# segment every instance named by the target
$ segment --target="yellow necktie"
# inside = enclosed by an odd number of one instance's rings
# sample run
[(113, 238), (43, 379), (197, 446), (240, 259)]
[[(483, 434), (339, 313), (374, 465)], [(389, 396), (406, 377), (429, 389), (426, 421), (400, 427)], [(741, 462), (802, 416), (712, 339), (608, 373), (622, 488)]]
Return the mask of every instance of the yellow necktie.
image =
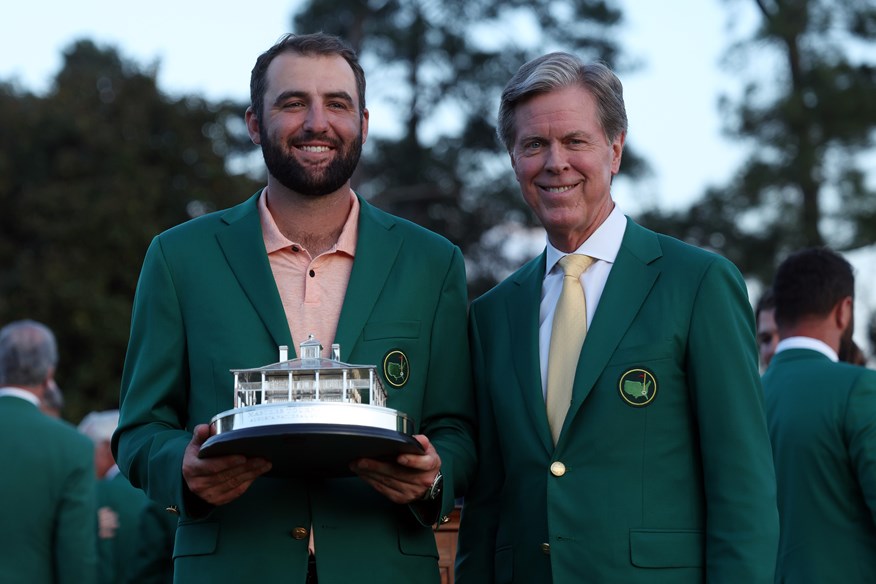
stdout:
[(591, 257), (579, 254), (571, 254), (562, 258), (559, 262), (564, 271), (564, 276), (561, 294), (557, 305), (553, 321), (548, 360), (546, 403), (547, 413), (554, 444), (556, 444), (571, 402), (573, 384), (578, 361), (586, 333), (586, 305), (584, 293), (580, 280), (581, 274), (595, 261)]

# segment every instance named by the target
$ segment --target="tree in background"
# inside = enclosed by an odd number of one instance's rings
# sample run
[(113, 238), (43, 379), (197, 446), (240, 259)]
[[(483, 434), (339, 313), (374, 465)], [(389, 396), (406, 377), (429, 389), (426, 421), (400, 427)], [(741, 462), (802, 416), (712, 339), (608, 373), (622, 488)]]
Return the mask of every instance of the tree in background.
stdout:
[(873, 169), (876, 120), (876, 57), (872, 43), (876, 35), (876, 6), (869, 0), (753, 0), (759, 20), (754, 36), (733, 46), (727, 53), (727, 65), (741, 78), (743, 89), (739, 96), (722, 98), (728, 134), (751, 145), (751, 153), (727, 186), (710, 188), (689, 210), (666, 214), (654, 209), (643, 218), (644, 223), (701, 246), (713, 248), (735, 262), (745, 274), (770, 283), (775, 265), (790, 251), (805, 247), (826, 244), (841, 251), (876, 242), (876, 192)]
[[(502, 88), (521, 64), (538, 55), (553, 50), (568, 50), (585, 59), (600, 59), (615, 68), (624, 66), (612, 35), (623, 19), (620, 10), (612, 0), (378, 0), (367, 1), (309, 0), (294, 17), (293, 29), (300, 33), (320, 31), (339, 35), (349, 41), (359, 54), (368, 78), (368, 104), (373, 113), (377, 103), (389, 110), (376, 115), (393, 117), (398, 123), (397, 136), (369, 136), (368, 147), (355, 179), (357, 191), (376, 205), (439, 232), (460, 246), (466, 257), (472, 298), (489, 288), (517, 266), (502, 253), (503, 237), (483, 237), (492, 228), (509, 222), (532, 225), (534, 218), (520, 197), (507, 157), (495, 136), (495, 120)], [(644, 165), (631, 148), (624, 155), (624, 176), (634, 176)]]
[(252, 149), (241, 120), (246, 104), (210, 104), (197, 97), (169, 98), (156, 87), (156, 72), (123, 60), (114, 49), (101, 48), (82, 40), (65, 51), (63, 66), (47, 96), (38, 96), (0, 84), (0, 323), (20, 318), (35, 318), (55, 329), (62, 355), (57, 378), (66, 398), (65, 416), (76, 421), (88, 410), (116, 407), (134, 292), (143, 255), (151, 238), (161, 231), (201, 213), (233, 204), (262, 184), (227, 171), (227, 159)]

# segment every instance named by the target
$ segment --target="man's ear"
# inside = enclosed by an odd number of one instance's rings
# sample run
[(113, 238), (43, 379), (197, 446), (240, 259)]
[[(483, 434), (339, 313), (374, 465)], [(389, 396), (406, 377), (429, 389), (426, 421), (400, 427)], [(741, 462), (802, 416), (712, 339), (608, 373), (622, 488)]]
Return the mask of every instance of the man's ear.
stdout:
[(260, 136), (260, 127), (258, 119), (250, 105), (245, 112), (245, 123), (252, 142), (257, 145), (260, 145), (261, 141)]
[(54, 376), (56, 371), (55, 367), (51, 367), (47, 373), (42, 385), (45, 389), (54, 381)]
[(852, 321), (853, 315), (853, 298), (849, 295), (838, 302), (834, 309), (834, 317), (837, 328), (842, 331), (846, 330)]

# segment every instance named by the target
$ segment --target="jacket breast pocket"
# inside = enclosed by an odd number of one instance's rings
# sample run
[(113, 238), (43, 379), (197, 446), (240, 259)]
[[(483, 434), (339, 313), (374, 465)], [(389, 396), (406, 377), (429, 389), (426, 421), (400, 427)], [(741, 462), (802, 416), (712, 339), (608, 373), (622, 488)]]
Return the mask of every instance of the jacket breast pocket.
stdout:
[(630, 541), (631, 561), (633, 565), (643, 568), (667, 568), (700, 567), (704, 566), (704, 532), (697, 530), (669, 530), (647, 529), (630, 529)]
[(409, 321), (396, 321), (392, 322), (388, 321), (372, 322), (367, 323), (363, 330), (363, 337), (365, 341), (369, 341), (393, 338), (418, 338), (420, 331), (420, 321)]
[(622, 365), (630, 363), (634, 363), (643, 364), (656, 361), (675, 358), (676, 352), (673, 342), (668, 340), (657, 340), (652, 343), (644, 345), (628, 346), (621, 346), (616, 349), (612, 355), (609, 362), (610, 365)]

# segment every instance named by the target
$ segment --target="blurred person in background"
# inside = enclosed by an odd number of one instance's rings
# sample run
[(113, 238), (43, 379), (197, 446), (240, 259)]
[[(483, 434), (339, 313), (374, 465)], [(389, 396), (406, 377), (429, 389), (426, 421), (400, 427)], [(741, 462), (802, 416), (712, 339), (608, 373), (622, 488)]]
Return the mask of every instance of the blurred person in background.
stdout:
[(97, 535), (94, 458), (94, 450), (91, 442), (65, 421), (45, 415), (40, 408), (54, 376), (58, 360), (58, 350), (54, 335), (48, 327), (31, 319), (11, 322), (0, 330), (0, 466), (4, 475), (0, 483), (0, 577), (3, 584), (91, 584), (97, 581)]
[(779, 340), (778, 332), (775, 320), (775, 302), (772, 290), (768, 288), (762, 295), (757, 303), (755, 311), (756, 331), (760, 362), (761, 371), (765, 371), (771, 360)]
[(792, 584), (876, 583), (876, 371), (840, 361), (838, 354), (841, 346), (848, 345), (853, 331), (854, 277), (852, 267), (841, 255), (826, 248), (809, 248), (789, 255), (777, 269), (773, 286), (780, 343), (762, 380), (778, 487), (778, 504), (781, 526), (776, 582)]
[(94, 467), (97, 478), (98, 566), (98, 581), (102, 584), (140, 583), (143, 575), (136, 572), (141, 564), (148, 562), (160, 565), (171, 562), (171, 556), (167, 552), (168, 544), (172, 543), (173, 532), (144, 530), (143, 519), (147, 508), (155, 506), (143, 491), (134, 487), (119, 471), (110, 446), (110, 442), (119, 422), (119, 410), (108, 410), (100, 412), (90, 412), (79, 424), (79, 431), (90, 438), (94, 445)]

